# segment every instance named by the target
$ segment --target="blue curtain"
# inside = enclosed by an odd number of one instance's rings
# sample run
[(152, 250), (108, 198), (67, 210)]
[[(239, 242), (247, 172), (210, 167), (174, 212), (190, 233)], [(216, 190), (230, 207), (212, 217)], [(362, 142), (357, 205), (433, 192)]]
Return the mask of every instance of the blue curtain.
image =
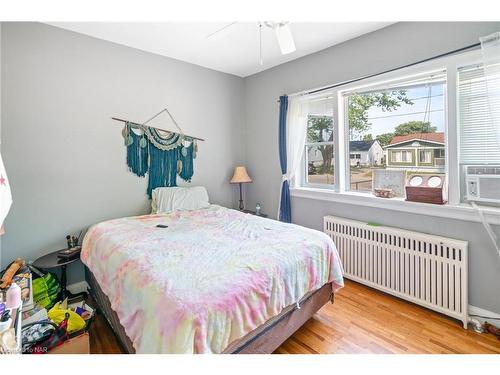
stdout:
[[(279, 116), (279, 156), (282, 175), (287, 174), (287, 160), (286, 137), (286, 121), (288, 105), (288, 97), (285, 95), (279, 98), (280, 105)], [(291, 221), (291, 210), (290, 197), (289, 182), (285, 179), (282, 183), (280, 202), (279, 219), (280, 221), (290, 223)]]

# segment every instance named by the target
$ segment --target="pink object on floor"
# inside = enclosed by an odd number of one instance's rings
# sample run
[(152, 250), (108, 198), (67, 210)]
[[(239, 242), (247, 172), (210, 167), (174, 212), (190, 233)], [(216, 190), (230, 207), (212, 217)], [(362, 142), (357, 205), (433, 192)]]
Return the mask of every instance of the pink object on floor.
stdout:
[(6, 298), (6, 307), (9, 309), (15, 309), (21, 306), (21, 290), (19, 286), (15, 283), (13, 283), (7, 291)]

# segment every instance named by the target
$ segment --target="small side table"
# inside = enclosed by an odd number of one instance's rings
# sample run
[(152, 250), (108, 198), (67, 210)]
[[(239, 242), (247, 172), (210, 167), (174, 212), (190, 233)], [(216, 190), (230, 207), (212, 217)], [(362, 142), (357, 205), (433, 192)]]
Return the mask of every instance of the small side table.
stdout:
[(262, 218), (266, 218), (269, 216), (267, 215), (262, 213), (261, 212), (258, 216), (256, 212), (251, 210), (245, 209), (240, 212), (251, 214), (257, 216), (264, 217)]
[(58, 257), (58, 249), (57, 251), (47, 254), (37, 259), (33, 262), (33, 266), (46, 270), (51, 269), (57, 268), (61, 267), (61, 280), (60, 278), (61, 288), (60, 297), (62, 301), (67, 298), (72, 299), (77, 297), (82, 296), (86, 299), (87, 293), (83, 292), (75, 294), (72, 293), (67, 290), (67, 275), (66, 270), (68, 265), (80, 260), (79, 254), (69, 259)]

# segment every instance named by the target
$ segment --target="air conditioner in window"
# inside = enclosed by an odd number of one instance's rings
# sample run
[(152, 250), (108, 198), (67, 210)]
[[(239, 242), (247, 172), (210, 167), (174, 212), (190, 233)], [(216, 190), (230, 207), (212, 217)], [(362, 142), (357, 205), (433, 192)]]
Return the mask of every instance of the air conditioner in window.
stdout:
[(470, 201), (500, 203), (500, 165), (489, 165), (475, 166), (471, 165), (466, 167), (466, 187), (467, 199)]

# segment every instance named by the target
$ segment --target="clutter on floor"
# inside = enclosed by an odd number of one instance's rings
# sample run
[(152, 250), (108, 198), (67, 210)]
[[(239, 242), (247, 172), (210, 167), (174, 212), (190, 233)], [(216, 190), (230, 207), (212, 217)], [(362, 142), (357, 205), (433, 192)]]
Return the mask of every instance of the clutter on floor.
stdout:
[(94, 315), (94, 309), (85, 302), (84, 298), (68, 299), (60, 300), (61, 293), (61, 286), (56, 276), (51, 273), (45, 273), (20, 259), (16, 259), (1, 272), (0, 307), (0, 353), (46, 354), (86, 354), (90, 352), (88, 331)]

